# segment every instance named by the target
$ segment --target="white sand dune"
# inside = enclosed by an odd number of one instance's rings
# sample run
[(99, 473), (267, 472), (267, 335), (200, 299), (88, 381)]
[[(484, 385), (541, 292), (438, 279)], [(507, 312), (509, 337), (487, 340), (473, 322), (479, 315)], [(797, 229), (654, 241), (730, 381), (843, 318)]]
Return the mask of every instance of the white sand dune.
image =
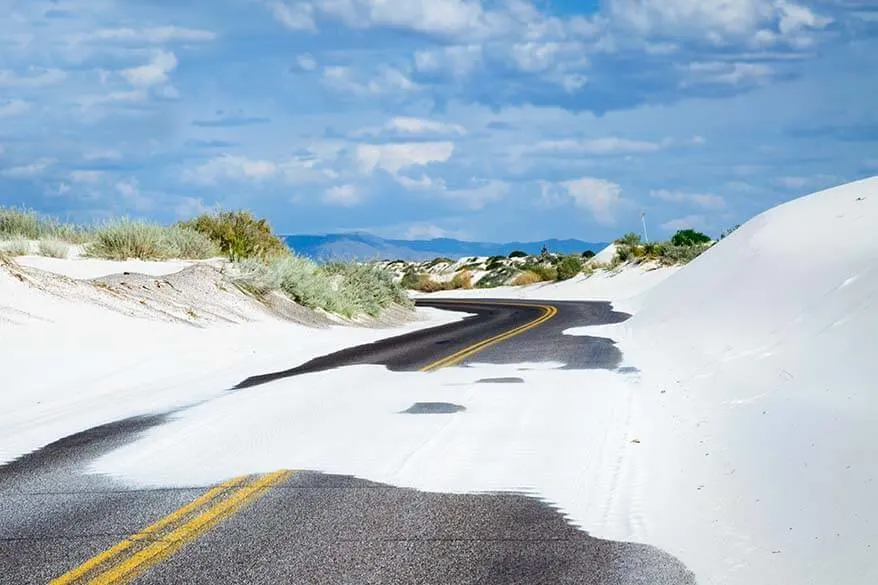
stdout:
[[(512, 490), (528, 492), (557, 506), (571, 521), (599, 537), (654, 543), (682, 560), (703, 584), (873, 584), (878, 582), (878, 509), (874, 504), (878, 464), (878, 401), (874, 396), (878, 365), (873, 355), (878, 344), (878, 181), (877, 177), (808, 196), (759, 215), (685, 268), (566, 283), (507, 293), (547, 297), (623, 300), (636, 314), (625, 324), (567, 332), (614, 337), (624, 352), (624, 363), (640, 372), (561, 370), (549, 355), (545, 364), (490, 365), (450, 368), (430, 375), (392, 373), (377, 366), (360, 366), (287, 379), (235, 394), (219, 392), (242, 375), (358, 342), (379, 334), (348, 329), (317, 335), (310, 330), (272, 326), (235, 327), (233, 335), (138, 332), (133, 353), (123, 344), (81, 345), (50, 340), (51, 326), (23, 345), (0, 336), (0, 355), (32, 361), (0, 396), (0, 445), (31, 449), (50, 436), (133, 413), (206, 399), (95, 462), (90, 469), (136, 486), (211, 483), (237, 474), (286, 468), (323, 470), (428, 490), (454, 492)], [(415, 416), (398, 414), (418, 400), (451, 402), (467, 408), (457, 415)], [(59, 355), (72, 355), (97, 365), (47, 375), (43, 364)], [(521, 377), (522, 384), (479, 384), (480, 378)]]

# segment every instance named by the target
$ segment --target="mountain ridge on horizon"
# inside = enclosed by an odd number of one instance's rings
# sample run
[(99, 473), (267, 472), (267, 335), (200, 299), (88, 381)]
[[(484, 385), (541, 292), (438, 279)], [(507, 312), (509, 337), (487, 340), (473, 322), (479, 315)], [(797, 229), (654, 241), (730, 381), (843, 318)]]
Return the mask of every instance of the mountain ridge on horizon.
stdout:
[(531, 254), (539, 254), (545, 245), (552, 252), (565, 253), (581, 253), (587, 250), (598, 252), (608, 244), (600, 242), (589, 242), (572, 238), (566, 239), (555, 238), (529, 242), (482, 242), (461, 240), (447, 237), (427, 239), (387, 239), (364, 232), (340, 233), (316, 235), (288, 235), (282, 236), (287, 245), (299, 254), (317, 260), (422, 260), (440, 257), (451, 257), (507, 255), (513, 251), (518, 250)]

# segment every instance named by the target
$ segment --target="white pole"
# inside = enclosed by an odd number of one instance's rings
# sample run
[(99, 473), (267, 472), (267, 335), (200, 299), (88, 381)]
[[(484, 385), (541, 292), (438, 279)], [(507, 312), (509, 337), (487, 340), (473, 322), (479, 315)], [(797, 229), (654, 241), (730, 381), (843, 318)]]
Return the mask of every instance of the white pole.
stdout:
[(646, 223), (645, 217), (646, 217), (645, 211), (642, 211), (641, 216), (643, 228), (644, 242), (644, 243), (648, 243), (649, 242)]

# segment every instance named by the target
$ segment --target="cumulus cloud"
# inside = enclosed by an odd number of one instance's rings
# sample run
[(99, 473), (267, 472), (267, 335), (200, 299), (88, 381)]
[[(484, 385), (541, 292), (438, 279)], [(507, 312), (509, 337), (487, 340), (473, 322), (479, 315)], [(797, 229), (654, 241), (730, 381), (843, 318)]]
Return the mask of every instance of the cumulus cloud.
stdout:
[(736, 86), (744, 84), (760, 84), (769, 80), (774, 76), (775, 72), (771, 66), (760, 63), (710, 61), (708, 62), (694, 62), (687, 65), (681, 83), (683, 87), (701, 84), (715, 84)]
[(149, 64), (129, 69), (125, 69), (121, 73), (131, 84), (140, 87), (147, 87), (164, 83), (168, 80), (170, 72), (176, 68), (178, 62), (174, 53), (166, 51), (157, 51)]
[(391, 93), (404, 93), (413, 91), (418, 89), (418, 85), (413, 82), (407, 75), (398, 69), (391, 67), (382, 68), (377, 75), (364, 79), (350, 67), (340, 66), (326, 66), (323, 71), (323, 82), (329, 87), (341, 92), (350, 93), (358, 95), (377, 95)]
[(356, 158), (360, 171), (365, 174), (370, 174), (377, 169), (382, 169), (393, 175), (398, 174), (400, 170), (415, 166), (422, 166), (436, 162), (445, 162), (450, 159), (454, 151), (454, 143), (447, 141), (425, 142), (396, 143), (376, 145), (372, 144), (361, 144), (356, 146)]
[(415, 67), (418, 72), (426, 74), (446, 74), (456, 77), (463, 77), (469, 74), (481, 65), (484, 58), (483, 46), (476, 44), (446, 46), (439, 49), (423, 50), (415, 52)]
[(307, 2), (292, 2), (288, 3), (282, 0), (268, 0), (266, 4), (277, 22), (289, 29), (295, 31), (308, 30), (315, 30), (316, 28), (314, 17), (315, 10), (313, 5)]
[(362, 190), (356, 186), (351, 184), (346, 184), (331, 187), (325, 190), (322, 200), (328, 204), (349, 207), (355, 206), (363, 202), (364, 198), (364, 194)]
[(311, 71), (315, 70), (319, 66), (313, 56), (309, 52), (304, 54), (298, 55), (296, 60), (297, 64), (302, 70), (307, 71)]
[(603, 224), (612, 224), (614, 220), (614, 212), (622, 201), (622, 187), (614, 182), (598, 178), (584, 177), (583, 178), (562, 182), (561, 185), (577, 207), (588, 210), (597, 222)]
[(12, 117), (24, 114), (30, 110), (30, 104), (20, 99), (12, 99), (4, 102), (0, 100), (0, 118)]
[(663, 189), (650, 191), (650, 196), (657, 199), (667, 202), (689, 204), (706, 209), (720, 209), (725, 207), (726, 203), (723, 197), (709, 193), (688, 193), (680, 191), (666, 190)]
[(242, 156), (224, 155), (208, 161), (191, 169), (184, 170), (183, 177), (186, 181), (200, 184), (211, 185), (223, 180), (238, 181), (253, 180), (258, 181), (268, 179), (278, 174), (278, 165), (272, 161), (253, 159)]

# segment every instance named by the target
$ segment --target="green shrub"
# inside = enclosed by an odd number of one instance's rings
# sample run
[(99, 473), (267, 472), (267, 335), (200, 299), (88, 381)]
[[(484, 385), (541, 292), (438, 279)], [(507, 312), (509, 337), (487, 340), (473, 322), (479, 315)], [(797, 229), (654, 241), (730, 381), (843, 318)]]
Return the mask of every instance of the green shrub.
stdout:
[(29, 255), (31, 252), (31, 246), (28, 240), (22, 238), (10, 239), (12, 240), (5, 241), (0, 244), (0, 249), (10, 256), (18, 256)]
[(152, 223), (127, 219), (122, 219), (97, 228), (94, 234), (94, 241), (86, 247), (86, 253), (92, 256), (110, 259), (124, 260), (130, 258), (159, 260), (173, 258), (201, 259), (218, 255), (217, 247), (204, 235), (187, 228), (176, 226), (167, 227)]
[(520, 250), (516, 250), (509, 253), (508, 258), (521, 258), (526, 257), (529, 255), (525, 252)]
[(651, 242), (643, 245), (643, 251), (647, 257), (652, 258), (658, 257), (662, 255), (664, 251), (664, 245), (660, 243)]
[(618, 245), (616, 249), (616, 253), (613, 259), (615, 265), (629, 261), (634, 258), (633, 248), (632, 246), (624, 245)]
[(56, 258), (67, 258), (69, 251), (69, 247), (66, 243), (56, 240), (41, 240), (38, 247), (38, 251), (41, 256)]
[(417, 290), (417, 286), (420, 281), (420, 275), (416, 273), (413, 269), (409, 269), (404, 273), (399, 285), (404, 289), (411, 290)]
[(508, 266), (500, 266), (500, 267), (490, 272), (484, 276), (476, 283), (475, 287), (481, 289), (493, 288), (504, 285), (516, 272), (515, 268)]
[(592, 258), (596, 255), (594, 251), (590, 250), (586, 250), (586, 251), (582, 253), (582, 257), (586, 259), (588, 259)]
[(684, 264), (693, 260), (710, 247), (706, 245), (690, 245), (684, 246), (668, 245), (663, 248), (661, 259), (667, 264)]
[(453, 264), (454, 260), (450, 258), (444, 257), (437, 257), (428, 263), (427, 268), (432, 268), (442, 263)]
[(539, 275), (542, 281), (555, 281), (558, 277), (558, 271), (556, 267), (543, 264), (533, 264), (525, 266), (525, 270), (533, 272), (538, 275)]
[(542, 282), (542, 277), (538, 274), (532, 271), (528, 270), (523, 272), (516, 276), (512, 283), (513, 286), (525, 286), (535, 284)]
[(43, 216), (32, 210), (0, 207), (0, 239), (14, 239), (18, 238), (31, 240), (48, 239), (53, 239), (71, 243), (84, 243), (90, 236), (90, 230), (86, 228), (62, 223), (55, 219)]
[(678, 230), (671, 239), (671, 243), (675, 246), (695, 246), (705, 244), (710, 242), (710, 238), (704, 234), (691, 229), (685, 229), (683, 230)]
[(641, 236), (633, 232), (629, 232), (624, 235), (616, 240), (615, 243), (618, 245), (622, 245), (631, 247), (636, 246), (641, 244)]
[(276, 256), (289, 254), (289, 249), (280, 237), (275, 235), (266, 219), (256, 219), (251, 212), (242, 210), (236, 211), (218, 211), (212, 214), (203, 214), (193, 219), (179, 223), (181, 227), (189, 228), (204, 234), (215, 243), (223, 254), (234, 260), (246, 258), (271, 258)]
[(450, 286), (453, 289), (469, 289), (473, 288), (472, 278), (472, 274), (468, 271), (464, 270), (456, 274), (451, 281)]
[(567, 280), (572, 278), (581, 272), (583, 267), (581, 259), (577, 256), (573, 255), (566, 255), (556, 265), (557, 276), (558, 280)]

